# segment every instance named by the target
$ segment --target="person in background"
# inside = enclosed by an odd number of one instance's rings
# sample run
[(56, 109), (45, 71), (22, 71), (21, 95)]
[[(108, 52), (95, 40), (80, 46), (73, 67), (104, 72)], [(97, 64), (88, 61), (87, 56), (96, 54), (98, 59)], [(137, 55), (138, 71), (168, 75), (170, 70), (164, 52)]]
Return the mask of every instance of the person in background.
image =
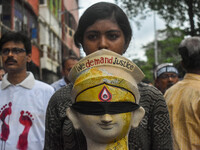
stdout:
[(5, 73), (4, 68), (2, 67), (0, 67), (0, 81), (1, 81)]
[(63, 78), (51, 84), (51, 85), (54, 89), (56, 91), (70, 83), (70, 81), (68, 79), (68, 75), (71, 69), (78, 61), (77, 57), (73, 56), (69, 56), (71, 57), (64, 58), (62, 62), (62, 72)]
[[(84, 51), (88, 55), (102, 49), (107, 49), (121, 55), (125, 53), (129, 45), (129, 43), (132, 37), (132, 30), (128, 18), (121, 8), (112, 3), (102, 2), (93, 5), (84, 12), (79, 21), (78, 27), (75, 33), (74, 38), (75, 43), (78, 47), (82, 46)], [(130, 150), (139, 149), (150, 150), (172, 149), (172, 143), (170, 126), (168, 110), (162, 93), (156, 88), (143, 83), (139, 83), (138, 88), (141, 96), (139, 105), (145, 109), (145, 115), (138, 127), (130, 130), (128, 146)], [(72, 84), (70, 84), (62, 88), (55, 93), (52, 97), (47, 108), (45, 140), (45, 150), (53, 150), (57, 149), (62, 150), (86, 150), (87, 146), (85, 138), (83, 134), (80, 130), (75, 130), (70, 120), (66, 116), (66, 109), (71, 106), (72, 102), (71, 95)], [(92, 66), (95, 63), (88, 60), (87, 67)], [(120, 64), (121, 60), (115, 60), (115, 63)], [(83, 65), (76, 69), (83, 68), (87, 66)], [(128, 62), (125, 66), (130, 67)]]
[(180, 44), (178, 50), (181, 56), (182, 60), (181, 62), (182, 66), (186, 71), (186, 73), (183, 79), (167, 90), (164, 96), (166, 100), (168, 106), (170, 117), (173, 136), (174, 141), (173, 142), (175, 150), (199, 150), (200, 148), (200, 91), (200, 37), (191, 37), (183, 40)]
[(142, 82), (152, 86), (154, 85), (147, 79), (143, 79)]
[(172, 63), (164, 63), (159, 65), (158, 65), (154, 71), (154, 80), (155, 78), (154, 84), (156, 88), (157, 88), (164, 94), (166, 90), (179, 81), (178, 74), (178, 70), (174, 67)]
[(34, 79), (33, 73), (27, 71), (27, 62), (31, 62), (31, 48), (32, 48), (30, 39), (27, 36), (20, 32), (8, 32), (3, 34), (0, 40), (0, 51), (2, 58), (3, 66), (6, 72), (0, 84), (0, 123), (0, 136), (0, 147), (5, 150), (12, 150), (16, 149), (23, 150), (42, 150), (44, 146), (45, 122), (46, 109), (49, 101), (55, 90), (49, 85), (40, 81)]

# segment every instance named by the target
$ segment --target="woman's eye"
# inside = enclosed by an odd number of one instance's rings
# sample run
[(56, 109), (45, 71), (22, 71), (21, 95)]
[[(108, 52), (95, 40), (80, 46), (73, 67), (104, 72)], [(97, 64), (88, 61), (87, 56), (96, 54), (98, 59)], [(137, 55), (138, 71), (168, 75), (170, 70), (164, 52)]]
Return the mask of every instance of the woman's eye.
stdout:
[(90, 40), (94, 40), (97, 39), (97, 35), (95, 34), (91, 34), (86, 37)]
[(117, 34), (109, 34), (107, 35), (110, 40), (115, 40), (120, 36)]

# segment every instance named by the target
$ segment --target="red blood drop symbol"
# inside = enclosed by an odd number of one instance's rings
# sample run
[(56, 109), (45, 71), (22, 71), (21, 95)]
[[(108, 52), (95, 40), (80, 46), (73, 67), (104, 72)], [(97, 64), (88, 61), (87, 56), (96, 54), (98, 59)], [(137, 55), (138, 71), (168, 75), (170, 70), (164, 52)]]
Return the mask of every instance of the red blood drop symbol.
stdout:
[(104, 102), (108, 102), (112, 99), (112, 95), (106, 87), (104, 86), (100, 92), (98, 96), (100, 101)]

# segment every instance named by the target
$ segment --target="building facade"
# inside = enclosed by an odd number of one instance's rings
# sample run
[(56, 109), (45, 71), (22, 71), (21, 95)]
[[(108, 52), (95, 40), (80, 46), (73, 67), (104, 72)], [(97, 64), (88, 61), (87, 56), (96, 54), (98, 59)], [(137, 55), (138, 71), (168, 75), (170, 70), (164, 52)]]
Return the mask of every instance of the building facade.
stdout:
[[(28, 66), (28, 70), (32, 71), (37, 79), (42, 80), (47, 83), (51, 83), (57, 80), (61, 77), (60, 70), (61, 63), (63, 58), (70, 55), (74, 55), (80, 58), (80, 50), (75, 47), (73, 40), (73, 35), (76, 29), (78, 20), (78, 0), (0, 0), (0, 13), (1, 17), (0, 26), (0, 35), (8, 31), (21, 31), (27, 34), (31, 38), (32, 44), (32, 62)], [(73, 10), (72, 14), (69, 10)], [(2, 65), (1, 61), (0, 65)]]

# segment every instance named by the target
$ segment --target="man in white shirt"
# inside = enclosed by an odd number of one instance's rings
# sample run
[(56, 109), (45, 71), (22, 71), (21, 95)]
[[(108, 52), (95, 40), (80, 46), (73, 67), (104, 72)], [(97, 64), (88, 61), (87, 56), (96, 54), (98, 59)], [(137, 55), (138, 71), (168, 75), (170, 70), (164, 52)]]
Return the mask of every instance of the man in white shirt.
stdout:
[(54, 92), (53, 88), (49, 85), (40, 81), (36, 80), (31, 72), (27, 72), (26, 66), (27, 62), (31, 62), (31, 44), (30, 39), (23, 34), (19, 32), (8, 32), (3, 35), (0, 40), (0, 53), (1, 51), (3, 65), (7, 73), (5, 75), (0, 83), (0, 98), (1, 96), (0, 105), (1, 110), (0, 113), (0, 146), (4, 149), (9, 150), (13, 150), (17, 149), (22, 150), (42, 150), (44, 145), (45, 118), (47, 105), (50, 98)]

